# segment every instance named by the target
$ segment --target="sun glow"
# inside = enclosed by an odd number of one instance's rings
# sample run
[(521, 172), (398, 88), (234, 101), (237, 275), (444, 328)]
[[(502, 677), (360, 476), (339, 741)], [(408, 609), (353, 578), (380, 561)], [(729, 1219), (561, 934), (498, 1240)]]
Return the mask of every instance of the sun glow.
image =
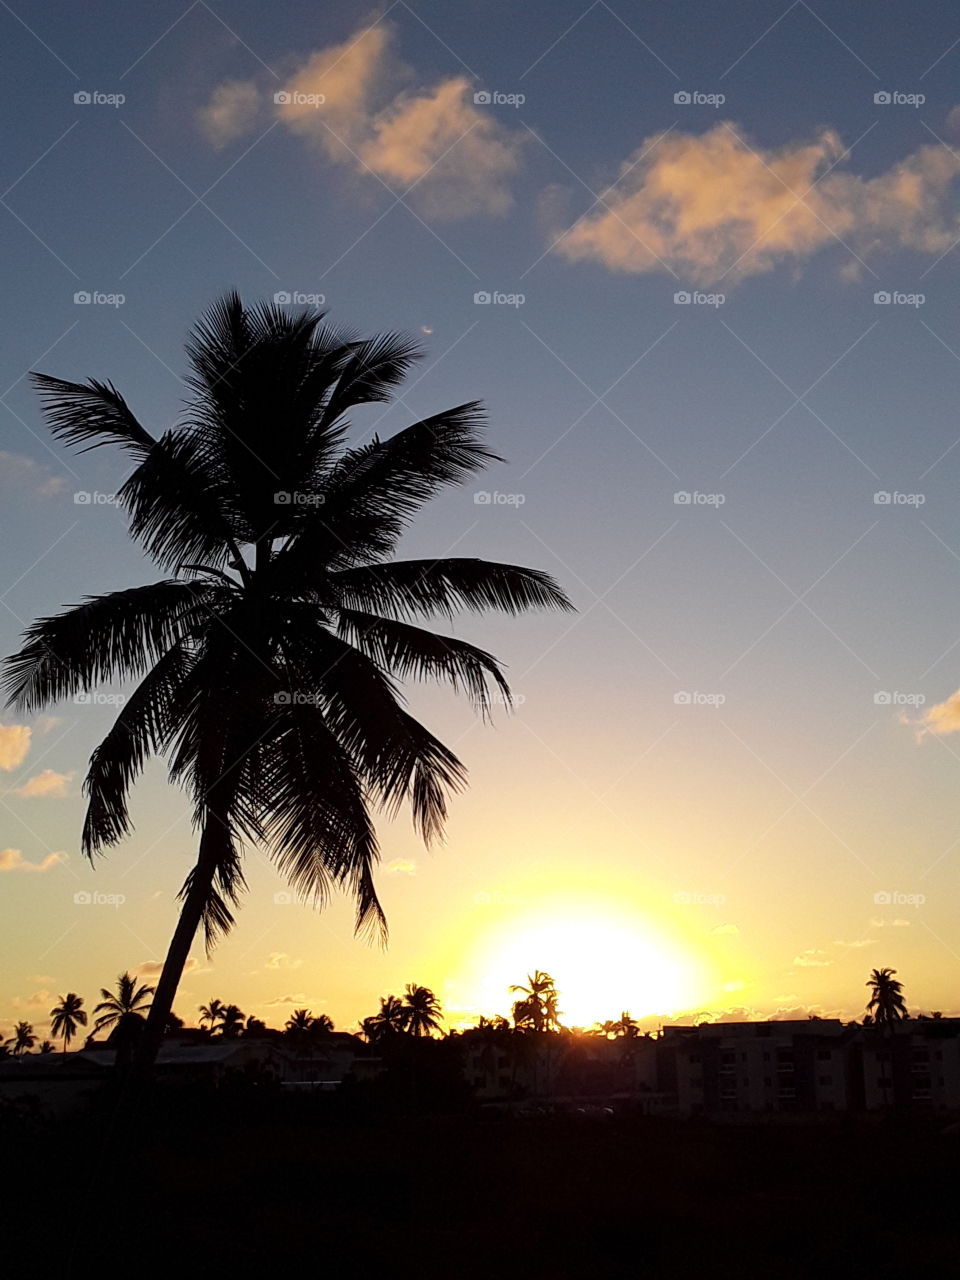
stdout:
[(617, 1018), (624, 1010), (637, 1019), (655, 1014), (672, 1014), (689, 1007), (696, 985), (691, 960), (645, 925), (621, 916), (568, 909), (547, 916), (515, 920), (485, 938), (471, 960), (477, 1004), (481, 1009), (506, 1011), (515, 996), (506, 994), (511, 984), (522, 984), (537, 967), (553, 975), (560, 995), (561, 1022), (567, 1026), (591, 1026), (594, 1022)]

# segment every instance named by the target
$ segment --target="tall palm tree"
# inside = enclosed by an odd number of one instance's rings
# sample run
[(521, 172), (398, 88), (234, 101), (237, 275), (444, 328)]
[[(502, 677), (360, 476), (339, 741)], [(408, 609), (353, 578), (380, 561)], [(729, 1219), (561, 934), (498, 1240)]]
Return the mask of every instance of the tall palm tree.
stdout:
[(215, 1031), (217, 1023), (221, 1020), (224, 1007), (223, 1003), (218, 999), (211, 999), (208, 1005), (199, 1007), (200, 1019), (200, 1024), (202, 1028), (207, 1023), (211, 1032)]
[(434, 993), (428, 988), (414, 984), (407, 984), (403, 1001), (404, 1019), (404, 1031), (415, 1037), (428, 1036), (440, 1028), (442, 1016), (440, 1001)]
[(75, 993), (70, 993), (60, 998), (60, 1003), (50, 1010), (52, 1035), (63, 1039), (63, 1052), (66, 1053), (70, 1042), (80, 1026), (86, 1026), (88, 1021), (87, 1011), (83, 1009), (83, 998)]
[(36, 1036), (32, 1025), (26, 1021), (20, 1021), (15, 1026), (13, 1035), (8, 1042), (12, 1047), (13, 1056), (18, 1056), (34, 1047), (36, 1043)]
[(406, 1014), (401, 999), (393, 995), (389, 995), (380, 999), (380, 1008), (377, 1014), (364, 1019), (361, 1025), (364, 1034), (370, 1043), (380, 1043), (395, 1037), (403, 1032), (406, 1021)]
[(227, 1004), (222, 1011), (220, 1021), (220, 1033), (223, 1038), (237, 1038), (244, 1029), (246, 1015), (234, 1004)]
[(908, 1016), (906, 1005), (902, 992), (902, 983), (893, 976), (897, 971), (889, 968), (873, 969), (866, 985), (870, 988), (871, 995), (866, 1008), (871, 1011), (875, 1025), (887, 1028)]
[(101, 989), (102, 1000), (94, 1009), (94, 1015), (99, 1014), (94, 1024), (94, 1033), (107, 1029), (127, 1027), (134, 1021), (140, 1021), (151, 1007), (149, 999), (154, 993), (154, 988), (146, 984), (137, 987), (135, 978), (127, 971), (118, 976), (116, 995), (106, 988)]
[(510, 986), (510, 991), (521, 995), (521, 999), (516, 1002), (513, 1009), (515, 1024), (519, 1027), (524, 1026), (538, 1032), (554, 1029), (559, 1025), (558, 995), (554, 979), (548, 973), (538, 970), (532, 975), (528, 975), (527, 986), (517, 985)]
[(128, 791), (149, 755), (167, 755), (171, 779), (187, 787), (200, 836), (197, 860), (181, 891), (182, 906), (138, 1053), (141, 1067), (153, 1061), (196, 932), (203, 923), (208, 947), (233, 925), (232, 908), (244, 886), (240, 857), (245, 843), (265, 847), (301, 896), (322, 903), (332, 886), (347, 887), (357, 900), (357, 929), (385, 927), (372, 875), (379, 854), (370, 805), (394, 811), (406, 800), (426, 841), (443, 831), (447, 794), (465, 784), (465, 770), (458, 758), (402, 707), (396, 680), (412, 677), (445, 679), (487, 711), (491, 680), (505, 700), (510, 692), (495, 657), (471, 644), (415, 626), (411, 619), (471, 610), (573, 607), (551, 577), (544, 572), (472, 559), (395, 560), (396, 544), (412, 516), (442, 487), (459, 483), (495, 458), (481, 441), (482, 405), (473, 401), (428, 417), (387, 439), (344, 448), (349, 414), (361, 405), (387, 402), (420, 353), (415, 343), (397, 333), (361, 340), (323, 323), (323, 313), (264, 306), (248, 309), (231, 293), (207, 311), (188, 343), (190, 401), (180, 424), (155, 437), (144, 427), (112, 384), (91, 380), (83, 385), (35, 373), (52, 432), (72, 446), (115, 444), (132, 456), (134, 468), (117, 495), (130, 520), (130, 530), (165, 574), (159, 582), (95, 597), (27, 628), (24, 647), (7, 662), (9, 702), (27, 712), (115, 679), (140, 679), (90, 763), (85, 785), (89, 801), (81, 844), (91, 858), (129, 833)]

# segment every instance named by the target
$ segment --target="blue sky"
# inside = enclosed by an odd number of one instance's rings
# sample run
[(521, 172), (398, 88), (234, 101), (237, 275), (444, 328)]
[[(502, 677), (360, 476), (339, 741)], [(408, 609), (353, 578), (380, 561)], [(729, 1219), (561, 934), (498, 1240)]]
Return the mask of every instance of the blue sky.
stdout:
[[(415, 690), (412, 701), (465, 755), (473, 787), (457, 804), (444, 851), (424, 856), (404, 823), (384, 829), (392, 948), (373, 954), (351, 939), (346, 906), (322, 916), (272, 899), (283, 886), (254, 856), (250, 899), (234, 937), (187, 976), (184, 1010), (215, 992), (268, 1016), (294, 995), (349, 1022), (406, 980), (428, 982), (464, 1017), (495, 1000), (500, 961), (554, 968), (562, 992), (578, 963), (548, 928), (617, 920), (624, 947), (595, 961), (591, 981), (633, 961), (662, 970), (661, 986), (635, 986), (635, 1013), (818, 1008), (856, 1014), (869, 966), (894, 964), (914, 1006), (957, 1008), (957, 710), (948, 700), (960, 684), (960, 561), (957, 283), (960, 23), (949, 4), (623, 4), (473, 2), (399, 4), (364, 14), (343, 3), (101, 5), (88, 14), (62, 3), (0, 6), (8, 68), (0, 247), (6, 267), (7, 325), (1, 358), (0, 633), (7, 653), (32, 616), (150, 576), (109, 501), (124, 464), (106, 451), (73, 457), (47, 438), (25, 371), (112, 378), (150, 427), (172, 421), (182, 400), (182, 341), (201, 309), (230, 286), (249, 298), (321, 293), (335, 318), (358, 328), (419, 330), (429, 354), (379, 432), (467, 398), (488, 401), (491, 444), (509, 460), (479, 486), (441, 499), (408, 537), (408, 554), (477, 554), (551, 569), (578, 603), (577, 618), (469, 622), (464, 633), (503, 656), (522, 703), (490, 731), (444, 694)], [(8, 850), (1, 1018), (46, 1008), (44, 991), (97, 988), (119, 970), (160, 960), (193, 841), (180, 799), (153, 770), (136, 799), (137, 835), (91, 874), (79, 859), (80, 776), (111, 707), (70, 705), (31, 727), (29, 752), (9, 713), (0, 849)], [(631, 981), (597, 997), (596, 1017), (619, 1014)], [(94, 890), (126, 899), (102, 910), (72, 895)]]

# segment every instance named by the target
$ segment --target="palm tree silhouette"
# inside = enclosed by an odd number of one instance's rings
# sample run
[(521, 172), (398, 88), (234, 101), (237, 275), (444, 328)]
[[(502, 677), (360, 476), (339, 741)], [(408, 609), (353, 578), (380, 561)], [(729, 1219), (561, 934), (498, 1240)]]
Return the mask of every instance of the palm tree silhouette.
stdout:
[(872, 993), (866, 1007), (871, 1012), (874, 1023), (881, 1027), (892, 1028), (892, 1025), (908, 1016), (907, 1010), (902, 992), (902, 983), (893, 976), (897, 971), (889, 968), (878, 969), (874, 968), (866, 984)]
[(69, 1044), (80, 1026), (87, 1026), (88, 1014), (83, 1008), (83, 998), (75, 993), (70, 993), (60, 998), (60, 1003), (50, 1011), (52, 1036), (63, 1038), (63, 1052), (66, 1053)]
[(416, 984), (407, 984), (403, 1003), (404, 1021), (404, 1030), (413, 1037), (430, 1036), (434, 1030), (440, 1030), (442, 1015), (440, 1001), (430, 989)]
[(237, 1038), (244, 1029), (245, 1015), (236, 1004), (228, 1004), (222, 1010), (220, 1017), (220, 1033), (225, 1038)]
[(74, 383), (35, 373), (52, 433), (69, 444), (93, 448), (111, 442), (131, 454), (135, 467), (118, 494), (132, 531), (166, 576), (159, 582), (94, 598), (27, 628), (24, 647), (7, 662), (9, 703), (30, 711), (115, 678), (141, 680), (93, 756), (85, 783), (89, 801), (81, 845), (89, 858), (129, 833), (128, 791), (149, 755), (169, 755), (171, 780), (186, 786), (201, 835), (196, 863), (181, 891), (182, 904), (138, 1054), (142, 1068), (152, 1063), (196, 932), (203, 923), (208, 948), (233, 925), (232, 909), (244, 885), (240, 858), (245, 842), (265, 846), (298, 893), (321, 904), (333, 885), (350, 889), (357, 903), (357, 930), (386, 927), (372, 876), (379, 855), (370, 804), (394, 811), (406, 800), (425, 841), (441, 834), (448, 795), (466, 782), (462, 762), (400, 706), (396, 678), (445, 679), (487, 711), (491, 680), (506, 701), (510, 692), (495, 657), (468, 643), (417, 627), (408, 619), (471, 610), (573, 607), (546, 573), (473, 559), (392, 560), (398, 538), (418, 509), (444, 486), (458, 484), (496, 457), (481, 442), (482, 405), (475, 401), (433, 415), (384, 440), (344, 449), (350, 410), (387, 401), (421, 353), (411, 340), (393, 333), (362, 341), (323, 323), (322, 311), (288, 312), (276, 305), (247, 309), (234, 292), (208, 310), (187, 343), (192, 398), (181, 424), (156, 438), (143, 427), (112, 383)]
[(7, 1043), (12, 1045), (12, 1052), (14, 1056), (18, 1056), (34, 1047), (36, 1040), (33, 1027), (28, 1021), (20, 1021), (15, 1026), (13, 1035)]
[(305, 1036), (312, 1026), (314, 1021), (312, 1014), (306, 1009), (297, 1009), (285, 1023), (285, 1031), (293, 1038)]
[(38, 1052), (42, 1055), (46, 1055), (55, 1052), (55, 1046), (53, 1042), (48, 1039), (44, 1039), (41, 1043)]
[(208, 1024), (211, 1032), (215, 1031), (217, 1023), (221, 1020), (224, 1008), (225, 1007), (219, 999), (211, 999), (208, 1005), (199, 1007), (200, 1019), (200, 1025)]
[(525, 1027), (538, 1032), (550, 1030), (559, 1026), (558, 995), (554, 979), (547, 973), (538, 970), (532, 975), (528, 975), (527, 986), (514, 985), (509, 988), (511, 992), (520, 994), (522, 998), (513, 1005), (514, 1020), (517, 1027)]
[(364, 1019), (361, 1025), (364, 1034), (370, 1043), (380, 1043), (403, 1033), (406, 1021), (406, 1016), (403, 1004), (399, 997), (389, 995), (380, 999), (380, 1009), (377, 1014)]
[(102, 1000), (94, 1009), (94, 1015), (100, 1014), (94, 1024), (94, 1033), (107, 1029), (128, 1029), (133, 1022), (142, 1020), (150, 1006), (148, 998), (154, 994), (154, 988), (145, 984), (138, 988), (134, 978), (128, 971), (118, 976), (116, 995), (106, 988), (101, 989)]

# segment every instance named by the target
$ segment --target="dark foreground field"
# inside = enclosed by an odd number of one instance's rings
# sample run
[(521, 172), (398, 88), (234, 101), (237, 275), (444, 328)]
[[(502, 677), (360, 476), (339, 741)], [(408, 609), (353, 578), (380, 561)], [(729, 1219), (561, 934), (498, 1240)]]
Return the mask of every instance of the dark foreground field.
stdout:
[(103, 1163), (95, 1151), (99, 1126), (66, 1126), (43, 1147), (19, 1133), (4, 1153), (7, 1208), (14, 1228), (4, 1232), (4, 1248), (24, 1243), (43, 1274), (82, 1275), (92, 1257), (101, 1273), (132, 1275), (331, 1275), (331, 1268), (350, 1276), (621, 1277), (907, 1277), (934, 1266), (944, 1275), (960, 1275), (960, 1218), (958, 1212), (960, 1137), (942, 1134), (942, 1123), (845, 1123), (832, 1127), (737, 1127), (625, 1118), (405, 1118), (366, 1123), (317, 1115), (308, 1106), (253, 1122), (214, 1106), (214, 1114), (167, 1116), (141, 1151)]

